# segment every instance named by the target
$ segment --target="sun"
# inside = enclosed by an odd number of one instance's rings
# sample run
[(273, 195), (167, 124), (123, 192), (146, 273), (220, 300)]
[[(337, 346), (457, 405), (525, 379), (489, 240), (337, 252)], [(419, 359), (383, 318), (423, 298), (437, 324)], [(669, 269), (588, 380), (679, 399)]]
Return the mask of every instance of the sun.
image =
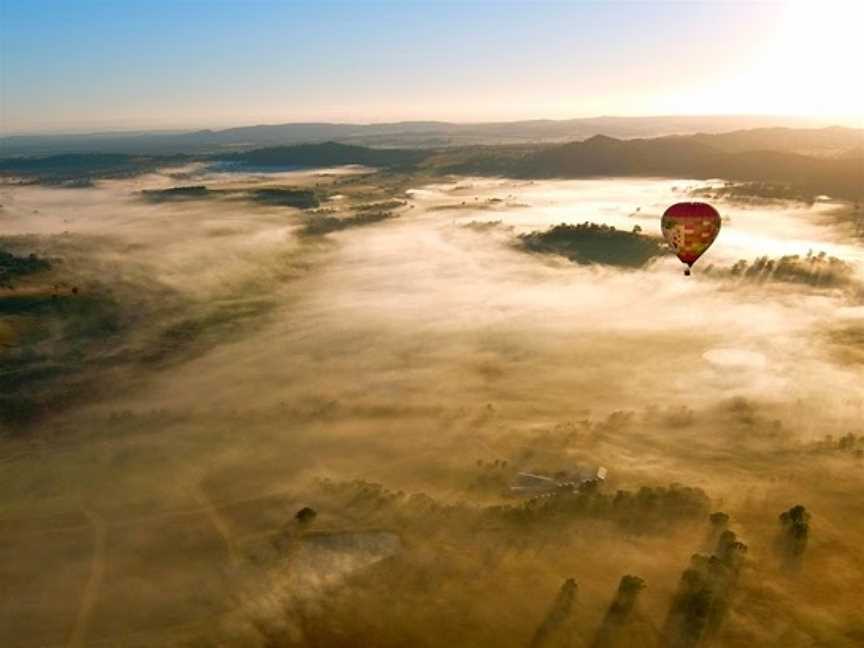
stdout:
[(779, 20), (778, 29), (763, 60), (756, 63), (757, 78), (751, 78), (751, 89), (757, 90), (760, 79), (773, 92), (780, 92), (776, 98), (763, 97), (766, 103), (787, 105), (797, 113), (817, 115), (846, 115), (864, 118), (864, 84), (861, 80), (862, 66), (861, 38), (864, 34), (864, 3), (855, 0), (842, 2), (795, 2), (785, 6)]
[(750, 50), (747, 57), (728, 73), (722, 74), (706, 70), (699, 81), (668, 91), (661, 100), (663, 111), (676, 114), (756, 114), (809, 116), (820, 120), (835, 119), (840, 123), (864, 127), (864, 85), (861, 81), (862, 57), (860, 43), (864, 33), (864, 1), (834, 2), (829, 0), (825, 2), (792, 2), (775, 5), (776, 15), (755, 45), (751, 41), (736, 43), (733, 38), (718, 45), (734, 56), (736, 47), (746, 46)]

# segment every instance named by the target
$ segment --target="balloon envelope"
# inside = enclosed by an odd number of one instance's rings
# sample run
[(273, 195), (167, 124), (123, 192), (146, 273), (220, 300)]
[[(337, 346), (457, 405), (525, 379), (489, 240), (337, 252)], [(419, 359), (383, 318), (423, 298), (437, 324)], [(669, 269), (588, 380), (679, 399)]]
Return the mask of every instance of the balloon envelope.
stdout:
[(664, 237), (682, 262), (690, 266), (697, 261), (713, 242), (720, 230), (721, 220), (719, 214), (714, 207), (706, 203), (696, 202), (677, 203), (669, 207), (664, 213), (661, 220), (662, 232)]

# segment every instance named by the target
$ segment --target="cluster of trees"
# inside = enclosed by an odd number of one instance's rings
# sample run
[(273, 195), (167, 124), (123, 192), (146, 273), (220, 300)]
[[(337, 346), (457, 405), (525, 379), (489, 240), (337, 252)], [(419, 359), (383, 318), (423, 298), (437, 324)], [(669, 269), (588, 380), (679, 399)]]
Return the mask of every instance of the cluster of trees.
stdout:
[[(574, 619), (577, 609), (578, 586), (573, 578), (566, 581), (547, 614), (538, 627), (529, 646), (533, 648), (570, 648), (589, 645), (593, 648), (622, 648), (630, 646), (649, 646), (669, 648), (693, 648), (710, 643), (717, 636), (729, 612), (731, 604), (749, 548), (728, 528), (729, 516), (721, 511), (710, 514), (708, 539), (713, 548), (712, 552), (693, 555), (679, 582), (662, 629), (657, 629), (638, 609), (638, 597), (647, 586), (640, 577), (629, 575), (623, 577), (593, 641), (587, 643)], [(810, 515), (803, 506), (797, 505), (781, 514), (778, 548), (785, 560), (798, 563), (807, 545)]]
[[(113, 297), (91, 285), (84, 294), (75, 294), (76, 288), (62, 294), (49, 290), (33, 292), (23, 291), (0, 300), (0, 317), (7, 313), (33, 318), (33, 324), (16, 337), (14, 347), (0, 349), (3, 370), (0, 374), (0, 425), (8, 425), (18, 434), (42, 415), (58, 411), (78, 397), (88, 395), (87, 378), (69, 380), (83, 365), (83, 359), (97, 347), (102, 351), (87, 363), (87, 369), (97, 369), (113, 362), (114, 343), (119, 341), (118, 334), (128, 322)], [(52, 343), (44, 343), (48, 332)]]
[(33, 253), (26, 256), (17, 256), (7, 251), (0, 249), (0, 288), (13, 288), (12, 280), (16, 278), (51, 269), (51, 264), (48, 260)]
[[(14, 434), (24, 434), (40, 417), (60, 410), (79, 397), (87, 395), (88, 383), (100, 368), (117, 360), (115, 342), (119, 342), (118, 333), (131, 323), (114, 294), (97, 281), (89, 280), (79, 288), (78, 280), (83, 279), (74, 268), (64, 266), (63, 279), (56, 277), (59, 261), (34, 254), (17, 254), (7, 249), (0, 249), (0, 317), (11, 315), (11, 321), (26, 321), (26, 325), (15, 327), (14, 344), (1, 344), (0, 349), (0, 427), (6, 426)], [(25, 290), (18, 284), (33, 276)], [(19, 244), (9, 240), (9, 249)], [(91, 355), (97, 346), (100, 353)]]
[(480, 459), (475, 463), (481, 470), (478, 474), (474, 476), (469, 486), (471, 490), (500, 494), (506, 492), (514, 472), (510, 469), (508, 461), (498, 459), (487, 461)]
[(518, 237), (524, 248), (533, 252), (538, 252), (559, 254), (577, 263), (584, 264), (602, 264), (636, 268), (644, 266), (653, 259), (667, 252), (661, 240), (641, 235), (638, 229), (631, 232), (621, 231), (609, 225), (586, 222), (578, 225), (564, 224), (554, 226), (545, 231), (522, 234)]
[(646, 587), (646, 583), (641, 577), (626, 575), (621, 578), (615, 595), (595, 637), (591, 644), (591, 648), (626, 648), (630, 646), (650, 646), (658, 644), (658, 633), (653, 623), (641, 613), (638, 607), (639, 596)]
[(608, 609), (592, 641), (586, 642), (572, 622), (574, 612), (577, 586), (573, 578), (566, 581), (546, 617), (539, 626), (529, 648), (559, 648), (588, 645), (592, 648), (623, 648), (631, 646), (652, 646), (668, 648), (694, 648), (716, 634), (727, 614), (747, 548), (731, 530), (727, 529), (728, 515), (719, 512), (710, 515), (711, 534), (718, 533), (713, 553), (706, 555), (696, 553), (683, 573), (662, 630), (655, 627), (651, 621), (640, 612), (638, 604), (640, 595), (646, 588), (646, 582), (638, 576), (626, 575), (622, 577)]
[(408, 202), (400, 200), (393, 199), (391, 200), (386, 200), (360, 204), (353, 207), (354, 210), (358, 212), (370, 212), (391, 211), (406, 206)]
[(760, 257), (749, 263), (745, 260), (740, 260), (727, 270), (718, 272), (714, 267), (710, 266), (704, 270), (706, 274), (719, 274), (751, 281), (777, 281), (821, 287), (841, 287), (849, 285), (854, 279), (854, 268), (843, 260), (827, 255), (823, 252), (816, 254), (809, 252), (806, 256), (788, 255), (775, 259), (764, 256)]
[(202, 199), (210, 197), (211, 193), (205, 185), (195, 185), (191, 186), (181, 186), (158, 190), (145, 190), (141, 192), (145, 199), (151, 202), (159, 202)]
[(823, 439), (817, 444), (822, 448), (843, 450), (848, 451), (856, 451), (864, 446), (864, 435), (858, 435), (851, 432), (837, 437), (831, 434), (825, 435)]
[(658, 629), (639, 609), (639, 597), (646, 588), (646, 582), (638, 576), (626, 575), (622, 577), (608, 609), (593, 639), (589, 643), (574, 622), (578, 587), (574, 579), (567, 579), (548, 613), (538, 627), (530, 644), (530, 648), (559, 648), (579, 646), (589, 646), (593, 648), (623, 648), (633, 646), (675, 648), (694, 648), (715, 636), (726, 617), (747, 549), (734, 532), (726, 528), (729, 518), (724, 512), (710, 515), (711, 535), (717, 534), (714, 551), (708, 555), (695, 554), (683, 573), (662, 629)]
[(714, 186), (700, 187), (689, 191), (693, 197), (703, 197), (707, 199), (724, 199), (744, 203), (757, 203), (777, 201), (791, 201), (802, 202), (812, 206), (816, 196), (811, 192), (802, 191), (787, 183), (747, 182), (741, 183), (727, 182), (722, 186)]
[[(472, 230), (476, 232), (486, 232), (504, 227), (502, 220), (488, 221), (479, 221), (473, 220), (469, 222), (461, 225), (462, 228)], [(507, 226), (506, 229), (512, 229), (512, 226)]]
[[(681, 518), (703, 520), (706, 526), (705, 549), (693, 555), (682, 574), (662, 624), (657, 625), (641, 608), (640, 599), (648, 587), (641, 577), (631, 574), (622, 576), (601, 621), (579, 601), (580, 588), (575, 578), (566, 578), (545, 612), (538, 610), (535, 624), (525, 638), (528, 648), (622, 648), (636, 646), (647, 648), (692, 648), (720, 643), (738, 591), (749, 549), (730, 527), (730, 516), (723, 512), (710, 512), (706, 495), (697, 489), (678, 486), (622, 491), (607, 497), (589, 483), (578, 492), (561, 492), (514, 505), (478, 506), (467, 503), (444, 503), (424, 494), (410, 495), (364, 481), (344, 482), (322, 481), (321, 486), (321, 505), (347, 511), (350, 518), (368, 525), (395, 525), (405, 534), (432, 550), (399, 557), (399, 565), (381, 572), (384, 576), (393, 575), (388, 587), (417, 585), (419, 600), (423, 601), (430, 591), (446, 590), (477, 569), (476, 563), (460, 563), (464, 557), (458, 539), (493, 530), (505, 541), (524, 548), (525, 535), (516, 536), (515, 531), (537, 532), (548, 539), (547, 530), (552, 529), (557, 537), (566, 536), (567, 522), (583, 519), (630, 519), (629, 528), (644, 530), (659, 527), (637, 523), (645, 519), (661, 522), (663, 532)], [(803, 506), (796, 506), (779, 515), (778, 546), (782, 556), (801, 559), (807, 543), (810, 516)], [(497, 473), (503, 465), (501, 460), (477, 463), (486, 472)], [(495, 563), (490, 536), (484, 536), (484, 559)]]
[(808, 543), (810, 514), (803, 505), (797, 505), (780, 514), (779, 518), (780, 524), (780, 529), (777, 541), (777, 549), (787, 568), (795, 569), (799, 568)]
[(319, 236), (353, 227), (367, 225), (395, 218), (394, 212), (384, 211), (364, 211), (349, 217), (340, 217), (316, 214), (309, 217), (300, 232), (301, 236)]
[(647, 585), (641, 577), (627, 574), (620, 579), (618, 587), (598, 629), (591, 639), (577, 620), (578, 608), (578, 585), (572, 577), (565, 581), (545, 617), (536, 630), (529, 644), (529, 648), (623, 648), (657, 646), (661, 645), (660, 634), (652, 622), (639, 609), (639, 597)]
[(204, 185), (190, 185), (158, 190), (145, 190), (141, 192), (145, 199), (151, 202), (159, 202), (196, 200), (237, 195), (250, 198), (257, 203), (279, 206), (285, 206), (306, 209), (316, 208), (321, 204), (317, 192), (310, 189), (287, 187), (276, 187), (262, 188), (249, 191), (239, 190), (212, 190)]
[(318, 196), (314, 190), (306, 189), (281, 187), (279, 188), (263, 188), (252, 191), (253, 200), (259, 203), (270, 205), (293, 207), (303, 209), (315, 208), (319, 206), (320, 202)]
[(23, 179), (28, 183), (85, 187), (90, 186), (93, 178), (125, 178), (152, 171), (160, 167), (173, 166), (187, 163), (191, 158), (185, 155), (158, 155), (150, 156), (130, 155), (123, 153), (65, 153), (54, 155), (35, 157), (14, 157), (0, 158), (0, 176), (10, 176)]
[(709, 512), (710, 500), (702, 489), (675, 484), (665, 487), (642, 487), (637, 491), (619, 490), (614, 494), (603, 493), (598, 482), (589, 481), (584, 483), (575, 491), (570, 488), (563, 488), (551, 494), (533, 498), (519, 505), (493, 506), (486, 509), (486, 514), (500, 520), (521, 524), (537, 524), (559, 519), (587, 517), (611, 520), (628, 531), (636, 533), (657, 531), (671, 524), (703, 517)]
[(322, 492), (337, 499), (339, 506), (373, 518), (384, 513), (397, 513), (399, 517), (417, 515), (441, 514), (450, 519), (470, 520), (527, 529), (540, 525), (562, 523), (581, 518), (605, 519), (614, 522), (626, 531), (636, 533), (661, 531), (673, 524), (707, 517), (711, 501), (702, 489), (675, 484), (666, 487), (641, 487), (638, 491), (619, 490), (613, 494), (602, 493), (598, 481), (584, 482), (577, 490), (567, 487), (549, 494), (512, 504), (499, 504), (477, 507), (467, 504), (443, 504), (425, 494), (408, 495), (401, 492), (393, 492), (378, 484), (361, 481), (342, 483), (325, 481), (320, 483)]
[(843, 450), (853, 449), (862, 442), (864, 438), (856, 436), (855, 434), (850, 432), (845, 435), (841, 436), (838, 440), (838, 448)]
[[(727, 614), (743, 560), (748, 547), (740, 541), (732, 530), (726, 529), (719, 534), (714, 552), (710, 555), (698, 554), (693, 555), (689, 566), (683, 573), (664, 626), (663, 633), (669, 648), (690, 648), (698, 645), (705, 639), (716, 634)], [(727, 522), (729, 518), (723, 514), (710, 520), (714, 528)]]
[(571, 622), (578, 595), (578, 586), (574, 579), (569, 578), (564, 583), (544, 619), (538, 627), (529, 644), (529, 648), (555, 648), (573, 645), (572, 636), (576, 630)]

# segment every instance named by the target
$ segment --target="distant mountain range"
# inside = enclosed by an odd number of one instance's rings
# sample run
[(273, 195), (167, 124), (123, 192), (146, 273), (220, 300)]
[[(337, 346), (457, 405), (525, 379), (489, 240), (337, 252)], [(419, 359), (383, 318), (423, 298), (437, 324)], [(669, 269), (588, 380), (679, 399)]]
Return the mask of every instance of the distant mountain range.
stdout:
[[(783, 128), (769, 131), (753, 130), (753, 143), (747, 148), (747, 133), (737, 132), (714, 136), (709, 145), (701, 135), (625, 140), (599, 135), (580, 142), (510, 146), (487, 146), (455, 147), (434, 150), (412, 149), (376, 149), (336, 143), (267, 148), (221, 157), (252, 166), (324, 166), (354, 163), (434, 175), (448, 174), (497, 176), (521, 178), (575, 178), (597, 176), (649, 176), (703, 179), (720, 178), (737, 181), (781, 184), (796, 188), (798, 192), (814, 196), (823, 194), (855, 200), (864, 198), (864, 150), (854, 145), (864, 132), (843, 129), (847, 139), (840, 141), (838, 129), (790, 133)], [(845, 140), (844, 156), (804, 155), (789, 151), (803, 144), (821, 150), (831, 150)]]
[(279, 146), (202, 154), (191, 153), (151, 155), (120, 153), (61, 154), (41, 157), (0, 157), (0, 174), (21, 176), (32, 181), (86, 186), (94, 178), (129, 176), (161, 166), (186, 163), (194, 160), (227, 163), (250, 169), (273, 167), (317, 167), (358, 164), (387, 169), (394, 172), (436, 176), (451, 174), (497, 176), (520, 178), (574, 178), (596, 176), (648, 176), (705, 179), (714, 178), (788, 186), (795, 195), (826, 195), (860, 201), (864, 196), (864, 130), (834, 127), (818, 129), (767, 128), (726, 133), (623, 139), (598, 134), (581, 142), (456, 146), (429, 148), (376, 148), (336, 142)]
[[(63, 153), (191, 154), (214, 153), (265, 147), (332, 141), (375, 147), (441, 148), (451, 146), (562, 142), (586, 139), (599, 134), (625, 139), (701, 133), (708, 139), (714, 134), (760, 128), (769, 131), (792, 129), (818, 131), (831, 124), (808, 119), (756, 116), (661, 116), (657, 117), (603, 117), (562, 120), (536, 120), (488, 123), (408, 122), (371, 124), (294, 123), (184, 132), (128, 132), (80, 134), (18, 135), (0, 138), (0, 157), (19, 155), (43, 155)], [(806, 145), (806, 137), (803, 142), (790, 141), (789, 145)], [(766, 133), (766, 137), (776, 140), (779, 136)], [(826, 138), (818, 136), (820, 143)]]
[[(721, 178), (726, 180), (783, 184), (813, 196), (823, 194), (859, 201), (864, 195), (864, 157), (860, 148), (843, 148), (844, 155), (833, 157), (805, 155), (794, 152), (802, 141), (814, 146), (820, 141), (806, 133), (799, 139), (787, 133), (774, 133), (774, 139), (762, 131), (756, 131), (749, 149), (741, 132), (712, 136), (711, 145), (705, 143), (705, 136), (626, 140), (597, 136), (584, 141), (546, 147), (517, 161), (513, 175), (528, 177), (578, 177), (603, 175), (679, 177), (684, 178)], [(828, 139), (833, 142), (836, 132), (828, 132)]]

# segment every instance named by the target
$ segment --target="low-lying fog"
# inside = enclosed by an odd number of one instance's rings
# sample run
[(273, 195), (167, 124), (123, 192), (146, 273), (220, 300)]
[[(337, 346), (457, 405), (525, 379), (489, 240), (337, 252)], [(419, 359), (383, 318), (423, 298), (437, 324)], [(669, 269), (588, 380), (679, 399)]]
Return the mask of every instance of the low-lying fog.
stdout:
[[(666, 255), (638, 269), (576, 264), (563, 257), (525, 251), (518, 235), (563, 223), (594, 222), (657, 237), (663, 209), (714, 183), (664, 179), (608, 179), (534, 182), (464, 178), (434, 185), (414, 178), (393, 182), (362, 168), (247, 174), (195, 167), (81, 188), (0, 187), (1, 247), (56, 260), (48, 283), (76, 285), (75, 299), (104, 299), (112, 311), (110, 328), (46, 333), (39, 347), (60, 377), (33, 390), (55, 389), (35, 423), (11, 424), (0, 442), (0, 583), (0, 643), (5, 646), (414, 646), (694, 646), (698, 645), (855, 646), (864, 641), (864, 507), (859, 496), (864, 468), (861, 433), (864, 250), (834, 216), (845, 208), (827, 198), (815, 203), (714, 201), (724, 219), (720, 236), (688, 279), (676, 258)], [(747, 553), (711, 595), (717, 602), (698, 633), (674, 614), (688, 608), (679, 581), (693, 554), (715, 552), (707, 514), (723, 510)], [(314, 236), (303, 232), (309, 213), (243, 198), (242, 190), (273, 186), (310, 187), (326, 195), (317, 212), (343, 217), (368, 203), (397, 199), (392, 218)], [(516, 472), (569, 470), (581, 465), (606, 466), (609, 474), (597, 495), (559, 509), (505, 496)], [(843, 261), (831, 282), (734, 272), (736, 262), (821, 253)], [(801, 503), (812, 516), (794, 566), (782, 548), (780, 514)], [(14, 358), (41, 317), (0, 311), (9, 341), (5, 358)], [(141, 191), (200, 184), (226, 192), (206, 199), (156, 201)], [(615, 493), (673, 485), (705, 491), (642, 492), (647, 503), (617, 514)], [(635, 606), (625, 585), (610, 609), (622, 575), (645, 579)], [(572, 605), (566, 587), (549, 613), (567, 577), (579, 587)], [(293, 517), (305, 505), (318, 512), (310, 522)], [(49, 290), (35, 278), (17, 290)]]

